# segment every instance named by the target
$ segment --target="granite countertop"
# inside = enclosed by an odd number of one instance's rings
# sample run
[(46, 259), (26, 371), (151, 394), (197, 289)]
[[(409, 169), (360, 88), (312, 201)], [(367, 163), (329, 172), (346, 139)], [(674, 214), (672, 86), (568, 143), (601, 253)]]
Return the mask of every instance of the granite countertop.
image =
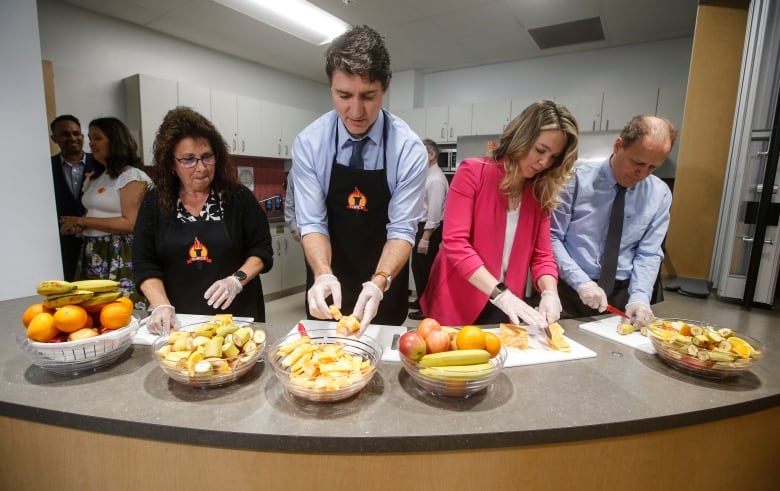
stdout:
[[(749, 373), (724, 381), (701, 379), (673, 370), (656, 356), (615, 343), (578, 328), (579, 320), (562, 321), (567, 336), (598, 353), (595, 358), (504, 369), (488, 389), (467, 399), (442, 398), (426, 394), (410, 379), (399, 363), (382, 362), (373, 381), (353, 399), (331, 404), (303, 403), (292, 398), (283, 389), (266, 363), (258, 363), (250, 373), (231, 386), (208, 390), (187, 388), (167, 378), (153, 359), (150, 347), (134, 345), (113, 365), (96, 372), (70, 377), (56, 375), (33, 365), (16, 346), (16, 336), (22, 332), (21, 313), (37, 296), (0, 302), (0, 317), (6, 326), (0, 333), (1, 370), (0, 415), (60, 426), (124, 436), (192, 444), (267, 451), (359, 453), (432, 451), (508, 447), (577, 441), (641, 433), (701, 423), (741, 415), (780, 405), (780, 336), (775, 317), (723, 304), (718, 310), (675, 312), (656, 305), (658, 316), (714, 319), (764, 341), (766, 355)], [(293, 327), (270, 323), (264, 324), (272, 342)]]

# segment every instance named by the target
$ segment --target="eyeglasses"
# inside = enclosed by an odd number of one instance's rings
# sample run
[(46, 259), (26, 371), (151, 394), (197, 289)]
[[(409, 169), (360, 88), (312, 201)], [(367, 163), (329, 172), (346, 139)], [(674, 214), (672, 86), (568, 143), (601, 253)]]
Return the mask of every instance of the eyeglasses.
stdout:
[(202, 162), (205, 166), (214, 165), (216, 160), (214, 153), (207, 153), (200, 156), (200, 158), (194, 157), (175, 158), (183, 168), (191, 168), (197, 165), (198, 161)]

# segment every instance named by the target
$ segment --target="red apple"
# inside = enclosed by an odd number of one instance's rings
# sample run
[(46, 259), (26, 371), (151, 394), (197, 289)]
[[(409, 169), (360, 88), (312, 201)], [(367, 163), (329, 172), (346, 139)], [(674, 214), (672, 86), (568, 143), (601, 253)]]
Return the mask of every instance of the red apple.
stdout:
[(435, 331), (442, 330), (439, 322), (432, 318), (425, 318), (419, 322), (417, 328), (417, 332), (423, 339), (427, 341), (428, 336), (430, 332)]
[(399, 340), (399, 350), (403, 355), (412, 360), (417, 361), (423, 357), (426, 353), (426, 343), (422, 337), (417, 333), (413, 331), (408, 331), (401, 336)]
[(436, 353), (450, 350), (450, 336), (447, 332), (440, 330), (434, 330), (430, 332), (425, 340), (428, 353)]

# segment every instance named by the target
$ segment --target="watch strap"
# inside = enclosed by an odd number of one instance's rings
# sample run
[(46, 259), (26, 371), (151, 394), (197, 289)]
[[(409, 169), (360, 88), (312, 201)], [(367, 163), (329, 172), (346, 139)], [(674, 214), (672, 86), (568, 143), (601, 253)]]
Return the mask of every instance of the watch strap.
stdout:
[(501, 293), (505, 292), (508, 288), (503, 282), (499, 282), (493, 289), (490, 295), (490, 300), (495, 300)]
[(386, 283), (384, 288), (384, 292), (388, 291), (390, 287), (392, 279), (392, 277), (389, 272), (381, 271), (376, 271), (372, 277), (372, 279), (377, 276), (382, 276), (386, 279)]

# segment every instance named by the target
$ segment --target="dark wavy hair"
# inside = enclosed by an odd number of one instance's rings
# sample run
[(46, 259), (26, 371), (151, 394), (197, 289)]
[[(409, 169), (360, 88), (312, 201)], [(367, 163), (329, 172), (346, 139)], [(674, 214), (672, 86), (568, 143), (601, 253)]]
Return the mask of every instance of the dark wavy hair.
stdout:
[(227, 144), (212, 122), (199, 113), (188, 107), (177, 107), (167, 113), (157, 133), (153, 149), (158, 205), (163, 216), (169, 218), (173, 216), (181, 185), (181, 181), (175, 171), (176, 162), (174, 151), (179, 142), (184, 138), (205, 139), (209, 144), (216, 158), (214, 177), (210, 188), (217, 193), (224, 202), (229, 202), (235, 197), (240, 186), (234, 164), (229, 156)]
[(332, 41), (326, 53), (326, 72), (330, 83), (334, 71), (339, 70), (349, 75), (357, 75), (367, 78), (369, 82), (380, 81), (384, 91), (388, 89), (392, 75), (390, 64), (390, 57), (385, 45), (383, 36), (371, 27), (364, 25), (359, 25), (352, 28)]
[(104, 170), (112, 178), (117, 178), (125, 167), (129, 166), (139, 168), (143, 168), (143, 164), (138, 152), (138, 146), (126, 125), (121, 121), (114, 117), (105, 117), (92, 120), (89, 124), (89, 127), (95, 127), (101, 130), (105, 135), (109, 143), (108, 149), (109, 153), (104, 166), (97, 166), (91, 177), (95, 178), (102, 174)]

